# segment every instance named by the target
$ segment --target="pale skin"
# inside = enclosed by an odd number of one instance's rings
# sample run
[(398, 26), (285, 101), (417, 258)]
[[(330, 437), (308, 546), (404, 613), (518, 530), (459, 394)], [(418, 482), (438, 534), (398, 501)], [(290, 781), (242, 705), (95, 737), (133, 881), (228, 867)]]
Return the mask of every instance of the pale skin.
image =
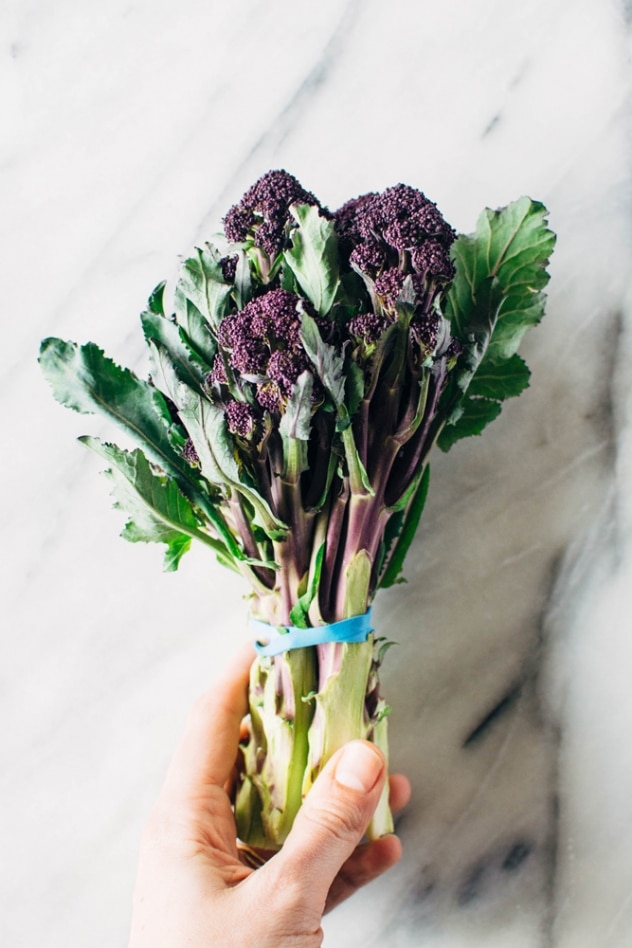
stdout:
[[(310, 791), (283, 848), (256, 870), (249, 866), (238, 844), (229, 792), (235, 764), (241, 724), (246, 711), (247, 680), (253, 651), (249, 646), (239, 654), (223, 678), (194, 705), (161, 792), (147, 822), (142, 841), (128, 948), (316, 948), (322, 944), (321, 916), (395, 864), (401, 855), (401, 844), (395, 835), (361, 843), (388, 774), (381, 751), (365, 741), (353, 741), (332, 757)], [(407, 802), (411, 789), (405, 776), (390, 776), (390, 803), (396, 812)]]

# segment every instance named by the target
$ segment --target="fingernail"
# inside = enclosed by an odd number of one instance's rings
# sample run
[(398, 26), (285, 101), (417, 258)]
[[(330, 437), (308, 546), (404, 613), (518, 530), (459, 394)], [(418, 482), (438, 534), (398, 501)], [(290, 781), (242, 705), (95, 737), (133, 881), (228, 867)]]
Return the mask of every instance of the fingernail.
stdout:
[(355, 740), (345, 747), (336, 767), (335, 776), (337, 782), (348, 788), (365, 793), (372, 790), (381, 774), (384, 766), (383, 759), (380, 754), (365, 743)]

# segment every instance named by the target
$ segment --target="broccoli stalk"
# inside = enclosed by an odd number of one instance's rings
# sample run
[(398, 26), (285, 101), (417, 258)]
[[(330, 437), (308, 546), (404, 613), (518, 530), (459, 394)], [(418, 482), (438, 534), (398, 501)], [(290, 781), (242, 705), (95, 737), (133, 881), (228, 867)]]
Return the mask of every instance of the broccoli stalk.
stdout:
[[(543, 316), (546, 266), (554, 242), (542, 206), (525, 197), (501, 210), (483, 212), (474, 235), (458, 237), (426, 195), (404, 184), (352, 199), (333, 215), (285, 171), (272, 171), (255, 183), (225, 217), (226, 247), (204, 246), (185, 262), (175, 291), (173, 316), (164, 312), (163, 283), (152, 293), (142, 323), (151, 358), (151, 378), (145, 382), (111, 362), (93, 343), (82, 347), (54, 339), (44, 340), (39, 359), (59, 401), (81, 412), (101, 411), (135, 437), (139, 447), (131, 453), (90, 438), (86, 442), (108, 460), (117, 504), (131, 515), (123, 534), (128, 539), (166, 543), (166, 567), (174, 570), (194, 537), (212, 548), (221, 562), (247, 578), (252, 615), (272, 626), (306, 629), (366, 613), (378, 589), (397, 583), (424, 505), (429, 479), (428, 455), (435, 444), (446, 451), (461, 437), (478, 433), (497, 415), (504, 400), (527, 386), (530, 372), (515, 351), (523, 334)], [(328, 642), (255, 659), (251, 673), (249, 722), (235, 804), (239, 835), (248, 844), (270, 850), (282, 846), (304, 796), (324, 764), (341, 745), (354, 737), (372, 740), (386, 752), (388, 708), (380, 692), (379, 671), (388, 643), (376, 631), (361, 643)], [(386, 791), (368, 833), (375, 837), (391, 831), (392, 824)]]

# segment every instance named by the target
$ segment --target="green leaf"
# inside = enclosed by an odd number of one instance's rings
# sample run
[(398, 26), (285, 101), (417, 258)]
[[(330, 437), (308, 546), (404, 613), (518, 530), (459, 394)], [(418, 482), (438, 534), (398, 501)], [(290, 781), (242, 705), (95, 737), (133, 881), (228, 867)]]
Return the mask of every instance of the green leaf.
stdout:
[(316, 206), (302, 205), (293, 205), (290, 210), (298, 225), (291, 233), (292, 245), (284, 254), (285, 260), (293, 272), (304, 294), (312, 303), (319, 314), (324, 316), (328, 314), (332, 307), (340, 285), (338, 257), (338, 240), (333, 223), (321, 216)]
[(354, 416), (365, 394), (365, 378), (364, 373), (360, 367), (356, 362), (350, 362), (347, 368), (346, 379), (347, 401), (347, 409), (350, 417)]
[(447, 424), (438, 437), (437, 444), (441, 450), (446, 451), (450, 449), (456, 441), (464, 437), (481, 434), (486, 425), (497, 418), (501, 411), (501, 403), (497, 401), (478, 397), (465, 399), (461, 406), (461, 413), (453, 423)]
[(349, 485), (352, 493), (357, 495), (374, 496), (375, 491), (370, 482), (367, 471), (361, 459), (356, 445), (352, 425), (347, 425), (341, 430), (342, 440), (349, 478)]
[(73, 343), (49, 337), (42, 342), (39, 361), (45, 376), (52, 386), (54, 395), (61, 404), (83, 413), (99, 413), (110, 419), (134, 438), (151, 460), (176, 479), (179, 487), (205, 514), (233, 558), (243, 561), (247, 559), (208, 492), (199, 484), (196, 476), (175, 445), (183, 443), (184, 437), (180, 429), (174, 425), (164, 396), (150, 384), (139, 379), (131, 372), (118, 366), (92, 342), (80, 347)]
[(309, 441), (311, 429), (313, 378), (311, 372), (304, 370), (296, 381), (279, 426), (280, 433), (285, 437), (299, 439), (303, 441)]
[(280, 287), (283, 289), (296, 295), (300, 295), (300, 288), (296, 279), (292, 271), (289, 266), (284, 266), (281, 271), (280, 276)]
[(228, 311), (229, 299), (232, 287), (225, 282), (219, 261), (221, 257), (217, 250), (207, 243), (203, 248), (196, 248), (194, 255), (183, 262), (176, 289), (192, 303), (212, 327), (217, 327), (220, 320)]
[(164, 292), (166, 284), (166, 281), (162, 281), (153, 290), (148, 299), (148, 310), (152, 313), (164, 316)]
[(198, 354), (210, 365), (213, 361), (217, 348), (217, 342), (205, 318), (195, 305), (184, 294), (181, 288), (177, 286), (174, 297), (175, 317), (178, 325), (182, 327), (187, 339)]
[[(178, 538), (173, 540), (166, 548), (163, 560), (163, 567), (165, 572), (172, 572), (178, 569), (180, 561), (184, 555), (190, 548), (192, 542), (190, 538), (183, 535)], [(235, 565), (233, 561), (226, 563), (225, 554), (223, 552), (217, 556), (222, 556), (224, 564), (235, 570)]]
[(173, 422), (166, 402), (162, 394), (147, 382), (140, 379), (129, 370), (118, 366), (92, 342), (82, 346), (56, 338), (50, 337), (42, 341), (39, 362), (57, 400), (63, 405), (81, 413), (99, 413), (109, 418), (135, 438), (147, 451), (151, 459), (167, 472), (188, 475), (188, 466), (174, 447)]
[(524, 331), (523, 322), (527, 327), (535, 324), (543, 316), (544, 300), (539, 291), (545, 286), (549, 278), (546, 268), (555, 243), (555, 236), (546, 225), (547, 211), (543, 204), (524, 197), (504, 208), (494, 211), (487, 209), (480, 215), (475, 235), (458, 237), (452, 251), (456, 274), (447, 296), (446, 314), (450, 320), (453, 332), (462, 342), (469, 342), (474, 334), (484, 349), (510, 314), (511, 335)]
[(237, 260), (233, 291), (234, 298), (238, 309), (241, 310), (250, 300), (253, 292), (251, 274), (248, 259), (243, 249), (239, 249), (237, 255)]
[(176, 569), (181, 557), (189, 547), (192, 537), (200, 540), (217, 552), (225, 554), (225, 546), (200, 529), (200, 520), (189, 500), (181, 493), (173, 479), (161, 473), (154, 471), (140, 449), (129, 452), (91, 437), (82, 437), (81, 441), (101, 456), (112, 466), (106, 472), (113, 484), (113, 493), (116, 507), (125, 511), (130, 517), (121, 536), (132, 542), (161, 542), (167, 545), (165, 568)]
[(246, 472), (239, 469), (233, 440), (227, 427), (223, 409), (180, 383), (176, 402), (180, 415), (199, 457), (203, 474), (209, 482), (240, 493), (251, 505), (255, 512), (255, 522), (262, 527), (269, 539), (282, 539), (287, 535), (288, 527), (274, 515), (269, 505), (252, 484)]
[(309, 617), (309, 610), (318, 592), (324, 559), (325, 549), (326, 545), (324, 541), (318, 548), (314, 561), (313, 567), (310, 573), (307, 590), (297, 601), (290, 612), (290, 622), (294, 625), (300, 628), (307, 628), (310, 626)]
[(545, 299), (544, 295), (540, 293), (534, 294), (530, 303), (523, 295), (510, 293), (502, 301), (499, 308), (499, 317), (487, 350), (490, 357), (510, 358), (518, 349), (526, 332), (540, 322), (544, 313)]
[(529, 383), (529, 369), (516, 353), (525, 332), (540, 321), (544, 312), (545, 297), (541, 291), (549, 279), (547, 267), (556, 238), (546, 225), (546, 207), (526, 196), (504, 208), (494, 211), (486, 209), (479, 218), (475, 234), (459, 236), (452, 251), (456, 274), (446, 297), (445, 314), (450, 321), (452, 333), (462, 343), (462, 352), (452, 373), (442, 399), (441, 414), (448, 422), (438, 440), (445, 451), (461, 437), (478, 433), (500, 413), (500, 402), (523, 391)]
[(302, 320), (301, 341), (308, 356), (315, 367), (318, 376), (331, 398), (337, 410), (347, 415), (345, 403), (345, 380), (346, 382), (344, 360), (334, 347), (324, 342), (314, 319), (306, 313), (302, 313)]
[(530, 370), (522, 358), (516, 354), (507, 359), (487, 357), (483, 360), (468, 388), (468, 396), (479, 396), (501, 401), (507, 398), (517, 396), (529, 386)]
[(306, 370), (299, 377), (294, 386), (279, 426), (279, 432), (282, 439), (285, 464), (283, 474), (284, 478), (296, 482), (300, 474), (308, 468), (308, 446), (311, 430), (313, 378), (312, 373)]
[[(152, 340), (148, 340), (152, 382), (166, 398), (175, 404), (175, 399), (178, 387), (181, 383), (181, 379), (176, 370), (173, 360), (164, 346), (156, 343)], [(197, 384), (195, 390), (200, 390)]]
[(144, 312), (141, 316), (141, 321), (145, 338), (148, 343), (155, 343), (167, 353), (177, 375), (180, 380), (197, 389), (202, 391), (203, 382), (212, 368), (200, 355), (195, 352), (189, 343), (181, 327), (167, 319), (151, 312)]
[(379, 588), (387, 588), (401, 581), (401, 575), (405, 558), (413, 541), (427, 497), (430, 477), (430, 469), (427, 464), (420, 478), (418, 486), (407, 509), (402, 528), (393, 551), (389, 558), (387, 567), (382, 578), (379, 583)]

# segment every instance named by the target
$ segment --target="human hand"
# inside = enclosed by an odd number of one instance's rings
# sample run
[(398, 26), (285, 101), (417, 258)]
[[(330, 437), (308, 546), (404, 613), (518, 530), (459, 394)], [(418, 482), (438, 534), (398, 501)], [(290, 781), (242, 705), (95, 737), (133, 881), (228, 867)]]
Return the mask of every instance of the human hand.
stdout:
[[(253, 652), (250, 646), (240, 654), (223, 679), (195, 704), (159, 797), (149, 817), (143, 837), (128, 948), (285, 948), (314, 948), (322, 943), (321, 915), (397, 862), (402, 849), (396, 836), (389, 836), (359, 845), (378, 802), (386, 776), (384, 757), (374, 745), (354, 740), (333, 756), (310, 790), (282, 849), (256, 870), (241, 861), (228, 788), (235, 763), (241, 722), (247, 711), (247, 681)], [(406, 804), (411, 790), (406, 778), (397, 774), (390, 778), (390, 803), (395, 811)]]

